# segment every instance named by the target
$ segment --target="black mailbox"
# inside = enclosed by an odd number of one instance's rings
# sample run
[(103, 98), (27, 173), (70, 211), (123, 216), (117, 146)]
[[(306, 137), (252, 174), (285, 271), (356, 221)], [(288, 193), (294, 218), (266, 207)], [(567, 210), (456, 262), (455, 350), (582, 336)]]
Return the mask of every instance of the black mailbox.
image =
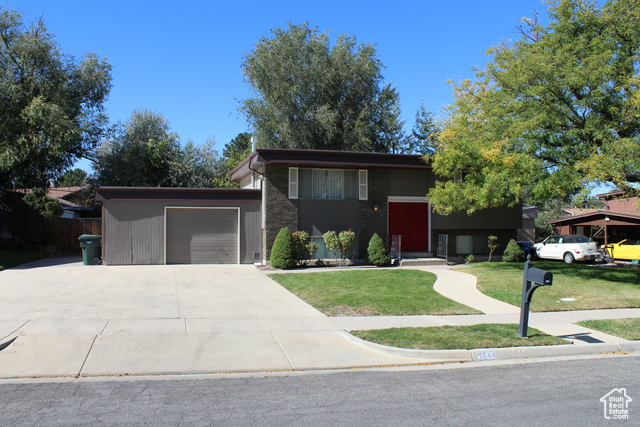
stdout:
[(521, 312), (519, 330), (519, 337), (527, 337), (529, 310), (531, 299), (533, 294), (536, 289), (542, 286), (551, 286), (553, 281), (553, 277), (552, 273), (541, 269), (533, 268), (531, 260), (531, 255), (529, 255), (524, 267), (524, 273), (521, 306)]
[(553, 274), (547, 271), (535, 268), (529, 268), (525, 274), (528, 281), (537, 284), (541, 286), (552, 286)]

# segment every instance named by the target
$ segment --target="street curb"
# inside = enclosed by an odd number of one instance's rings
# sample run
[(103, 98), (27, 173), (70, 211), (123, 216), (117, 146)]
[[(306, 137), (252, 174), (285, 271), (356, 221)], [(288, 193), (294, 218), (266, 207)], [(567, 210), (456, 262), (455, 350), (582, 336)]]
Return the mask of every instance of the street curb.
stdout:
[(383, 345), (363, 340), (348, 333), (350, 340), (356, 344), (381, 353), (389, 355), (420, 359), (430, 359), (435, 361), (448, 362), (469, 362), (473, 360), (470, 351), (465, 349), (430, 350), (408, 349)]
[(351, 340), (357, 344), (367, 347), (372, 350), (391, 355), (420, 359), (428, 359), (445, 362), (465, 362), (493, 360), (506, 360), (536, 358), (570, 356), (593, 355), (611, 353), (640, 351), (640, 341), (629, 341), (614, 343), (574, 344), (569, 344), (546, 346), (470, 349), (432, 350), (406, 349), (374, 343), (352, 336)]

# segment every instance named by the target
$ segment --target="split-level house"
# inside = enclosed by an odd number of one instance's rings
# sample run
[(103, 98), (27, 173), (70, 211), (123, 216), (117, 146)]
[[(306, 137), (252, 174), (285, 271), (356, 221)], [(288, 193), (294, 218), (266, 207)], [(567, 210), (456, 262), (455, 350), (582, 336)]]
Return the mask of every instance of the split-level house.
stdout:
[(462, 212), (445, 216), (433, 212), (426, 196), (437, 180), (431, 168), (417, 155), (289, 149), (256, 149), (230, 173), (231, 180), (239, 183), (239, 189), (207, 189), (100, 187), (97, 192), (97, 200), (103, 205), (103, 260), (107, 264), (260, 263), (268, 262), (272, 245), (281, 228), (288, 227), (290, 231), (304, 230), (321, 246), (315, 258), (327, 259), (331, 256), (324, 247), (322, 236), (327, 231), (354, 230), (357, 239), (352, 255), (355, 260), (366, 259), (366, 250), (371, 236), (376, 232), (398, 256), (409, 257), (446, 256), (450, 258), (488, 254), (487, 237), (495, 234), (502, 249), (510, 239), (516, 239), (516, 232), (522, 225), (522, 211), (520, 206), (484, 210), (469, 216)]

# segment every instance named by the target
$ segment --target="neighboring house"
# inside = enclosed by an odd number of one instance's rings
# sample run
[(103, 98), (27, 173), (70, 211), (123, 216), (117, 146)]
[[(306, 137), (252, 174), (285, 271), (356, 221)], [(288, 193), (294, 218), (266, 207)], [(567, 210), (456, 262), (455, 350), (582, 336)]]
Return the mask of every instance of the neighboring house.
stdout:
[(597, 195), (598, 199), (603, 202), (603, 209), (564, 209), (565, 217), (548, 222), (554, 226), (557, 234), (579, 234), (591, 237), (598, 242), (603, 244), (616, 243), (628, 238), (640, 239), (640, 206), (638, 202), (638, 197), (626, 197), (626, 193), (619, 191)]
[(403, 257), (432, 257), (444, 235), (448, 237), (448, 257), (488, 254), (487, 237), (494, 234), (503, 249), (511, 238), (516, 239), (516, 230), (522, 227), (522, 207), (492, 209), (478, 212), (470, 216), (461, 213), (445, 216), (432, 213), (426, 194), (435, 184), (436, 179), (431, 167), (425, 164), (420, 156), (391, 154), (285, 149), (256, 149), (230, 173), (231, 180), (240, 183), (240, 189), (204, 189), (103, 187), (98, 189), (96, 199), (103, 207), (103, 257), (106, 264), (235, 263), (264, 262), (268, 260), (273, 242), (281, 227), (289, 227), (290, 231), (305, 230), (322, 247), (315, 257), (325, 259), (331, 256), (325, 251), (322, 235), (327, 231), (353, 230), (357, 237), (353, 258), (365, 259), (369, 240), (375, 232), (389, 245), (401, 235), (400, 247)]
[[(76, 186), (72, 187), (51, 187), (46, 189), (46, 195), (58, 201), (63, 209), (63, 218), (79, 218), (84, 217), (96, 210), (94, 206), (88, 207), (79, 205), (71, 201), (80, 194), (87, 191), (88, 187), (86, 186)], [(26, 194), (31, 193), (31, 189), (21, 189), (15, 191)]]

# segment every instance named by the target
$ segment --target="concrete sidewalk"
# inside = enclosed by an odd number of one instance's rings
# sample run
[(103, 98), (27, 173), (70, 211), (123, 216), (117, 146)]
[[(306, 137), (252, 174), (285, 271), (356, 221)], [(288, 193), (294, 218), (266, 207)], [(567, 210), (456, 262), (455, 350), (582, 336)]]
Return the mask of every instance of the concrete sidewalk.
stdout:
[(253, 266), (84, 266), (76, 259), (49, 259), (0, 272), (0, 345), (15, 337), (16, 341), (0, 352), (0, 378), (175, 374), (304, 370), (405, 365), (468, 361), (495, 358), (532, 357), (640, 350), (639, 342), (629, 342), (572, 325), (575, 319), (606, 317), (640, 317), (640, 310), (532, 313), (530, 326), (579, 342), (592, 342), (588, 345), (495, 349), (429, 351), (397, 349), (364, 342), (348, 334), (348, 330), (409, 326), (460, 325), (478, 323), (518, 323), (519, 309), (484, 296), (476, 290), (474, 277), (442, 267), (414, 268), (437, 273), (436, 291), (488, 314), (457, 316), (420, 316), (329, 318), (278, 285)]

